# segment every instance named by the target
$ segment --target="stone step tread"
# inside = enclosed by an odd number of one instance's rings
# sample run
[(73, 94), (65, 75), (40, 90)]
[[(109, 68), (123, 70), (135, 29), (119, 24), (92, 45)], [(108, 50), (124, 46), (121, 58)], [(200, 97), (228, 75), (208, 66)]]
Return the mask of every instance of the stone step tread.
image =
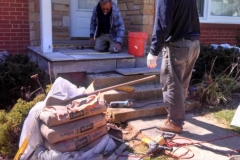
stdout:
[[(107, 116), (113, 118), (113, 122), (116, 123), (120, 123), (124, 122), (128, 120), (139, 118), (148, 117), (159, 115), (162, 115), (167, 113), (164, 106), (164, 105), (160, 98), (159, 100), (144, 101), (141, 103), (135, 104), (134, 107), (130, 108), (108, 108), (107, 112)], [(187, 111), (191, 111), (193, 108), (201, 106), (199, 105), (201, 104), (197, 101), (192, 99), (185, 101), (185, 110)], [(144, 107), (141, 106), (145, 105), (144, 106)]]
[[(125, 83), (132, 81), (137, 80), (148, 77), (150, 75), (133, 75), (125, 76), (115, 72), (110, 72), (112, 73), (95, 74), (91, 74), (86, 76), (86, 86), (89, 86), (93, 81), (93, 86), (95, 90), (104, 88)], [(156, 77), (155, 79), (144, 82), (138, 83), (130, 86), (136, 86), (140, 85), (145, 84), (159, 83), (160, 77), (160, 75), (156, 75)]]
[[(161, 90), (161, 85), (156, 83), (157, 84), (140, 84), (136, 86), (134, 86), (134, 91), (129, 93), (128, 94), (134, 93), (132, 94), (134, 94), (138, 92), (141, 92), (155, 90)], [(119, 91), (116, 89), (112, 90), (110, 90), (102, 93), (105, 95), (112, 94), (110, 95), (114, 94), (126, 93), (128, 93), (123, 91)]]
[(117, 101), (124, 101), (128, 99), (133, 99), (137, 102), (139, 101), (150, 100), (154, 100), (162, 98), (162, 90), (160, 84), (142, 84), (144, 85), (134, 86), (134, 91), (129, 93), (127, 92), (115, 90), (110, 90), (102, 93), (105, 100), (109, 105), (110, 102)]
[(160, 66), (156, 66), (158, 67), (152, 69), (152, 68), (145, 67), (133, 68), (120, 69), (116, 69), (116, 73), (117, 72), (124, 75), (133, 75), (144, 74), (148, 74), (146, 75), (151, 74), (160, 74)]

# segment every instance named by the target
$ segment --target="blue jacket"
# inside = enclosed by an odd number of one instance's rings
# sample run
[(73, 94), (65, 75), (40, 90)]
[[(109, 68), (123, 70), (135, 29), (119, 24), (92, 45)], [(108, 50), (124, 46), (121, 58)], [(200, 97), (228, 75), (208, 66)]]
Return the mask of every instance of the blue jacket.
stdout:
[(152, 37), (152, 41), (150, 49), (150, 53), (157, 56), (161, 50), (164, 45), (169, 42), (172, 42), (184, 39), (197, 40), (199, 39), (200, 35), (200, 28), (198, 12), (196, 2), (196, 0), (157, 0), (156, 9), (155, 22)]
[[(114, 2), (113, 4), (112, 2), (112, 14), (110, 20), (110, 35), (112, 39), (116, 42), (122, 43), (123, 41), (125, 29), (124, 23), (119, 9)], [(98, 26), (99, 22), (97, 14), (98, 9), (97, 9), (100, 4), (98, 2), (98, 5), (94, 7), (91, 19), (90, 28), (90, 37), (93, 38), (96, 31), (96, 35), (95, 36), (97, 37), (101, 34), (98, 31)]]

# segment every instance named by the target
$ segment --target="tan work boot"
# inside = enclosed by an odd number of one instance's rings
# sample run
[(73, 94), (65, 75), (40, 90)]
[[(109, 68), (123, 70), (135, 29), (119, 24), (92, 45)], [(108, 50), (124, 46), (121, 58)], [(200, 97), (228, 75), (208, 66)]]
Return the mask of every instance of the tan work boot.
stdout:
[(169, 118), (164, 122), (165, 123), (155, 127), (157, 127), (157, 128), (163, 131), (172, 132), (178, 133), (182, 132), (182, 126), (180, 127), (181, 126), (177, 126), (171, 123)]

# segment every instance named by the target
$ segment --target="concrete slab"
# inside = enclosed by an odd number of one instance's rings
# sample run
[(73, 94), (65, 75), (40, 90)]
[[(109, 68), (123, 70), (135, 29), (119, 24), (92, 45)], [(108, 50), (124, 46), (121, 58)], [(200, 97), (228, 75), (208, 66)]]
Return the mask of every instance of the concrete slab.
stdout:
[[(219, 127), (219, 125), (205, 117), (199, 116), (192, 114), (187, 114), (185, 124), (183, 127), (183, 131), (181, 134), (177, 134), (175, 138), (179, 138), (178, 142), (184, 143), (188, 144), (186, 146), (193, 152), (194, 156), (191, 160), (229, 160), (229, 155), (233, 154), (240, 154), (238, 153), (234, 153), (234, 150), (239, 150), (240, 146), (240, 135), (233, 132), (229, 130)], [(132, 126), (143, 134), (151, 138), (155, 137), (162, 134), (163, 132), (154, 127), (164, 122), (166, 118), (166, 115), (162, 116), (157, 116), (128, 121), (128, 125)], [(172, 149), (177, 150), (177, 146)], [(177, 143), (177, 139), (175, 141)]]

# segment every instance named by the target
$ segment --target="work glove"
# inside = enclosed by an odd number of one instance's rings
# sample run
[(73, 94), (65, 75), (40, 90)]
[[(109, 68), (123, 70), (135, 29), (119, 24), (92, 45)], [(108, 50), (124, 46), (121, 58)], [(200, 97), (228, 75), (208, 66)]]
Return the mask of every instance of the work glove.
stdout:
[(147, 60), (147, 64), (148, 68), (155, 68), (157, 66), (157, 62), (158, 56), (155, 56), (149, 53), (148, 52)]

